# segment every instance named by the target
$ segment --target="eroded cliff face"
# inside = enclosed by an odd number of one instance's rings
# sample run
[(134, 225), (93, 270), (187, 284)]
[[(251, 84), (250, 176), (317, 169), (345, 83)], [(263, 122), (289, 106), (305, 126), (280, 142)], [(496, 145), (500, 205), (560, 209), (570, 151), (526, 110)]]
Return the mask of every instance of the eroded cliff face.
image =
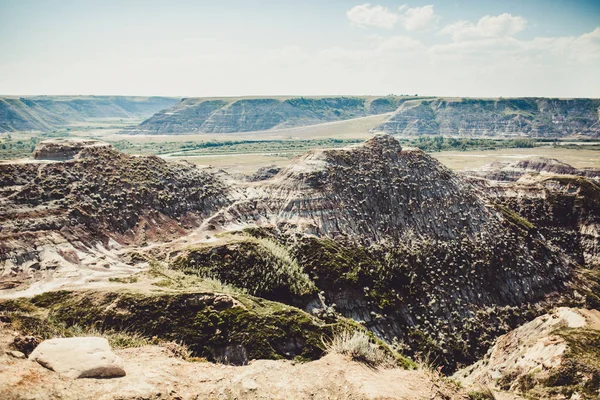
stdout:
[(0, 217), (1, 253), (2, 277), (18, 279), (31, 274), (52, 275), (59, 270), (78, 270), (84, 266), (101, 270), (109, 267), (122, 268), (126, 267), (116, 253), (122, 246), (169, 240), (184, 234), (200, 224), (202, 220), (228, 203), (228, 190), (216, 177), (187, 163), (170, 164), (157, 157), (133, 157), (118, 152), (108, 146), (91, 143), (84, 145), (79, 141), (54, 141), (41, 143), (34, 154), (47, 159), (72, 159), (62, 162), (35, 162), (19, 164), (1, 164)]
[(403, 102), (388, 120), (375, 129), (388, 133), (408, 136), (417, 135), (470, 136), (519, 136), (542, 137), (560, 137), (576, 135), (600, 136), (599, 110), (600, 100), (594, 99), (559, 99), (537, 98), (487, 99), (451, 98), (434, 98), (432, 99), (413, 99)]
[(0, 132), (27, 131), (48, 131), (67, 126), (75, 122), (81, 122), (91, 118), (118, 118), (147, 117), (158, 111), (171, 106), (177, 102), (177, 98), (153, 97), (101, 96), (33, 96), (29, 97), (0, 97)]
[(396, 109), (399, 98), (393, 96), (376, 98), (364, 97), (351, 97), (285, 98), (281, 97), (249, 98), (232, 98), (212, 99), (194, 98), (184, 99), (178, 104), (157, 113), (134, 128), (126, 130), (129, 133), (152, 134), (180, 134), (197, 132), (208, 133), (220, 133), (262, 131), (271, 129), (301, 126), (348, 119), (391, 112)]
[(418, 149), (403, 150), (397, 141), (388, 135), (375, 135), (372, 139), (359, 146), (336, 150), (322, 150), (310, 151), (271, 179), (245, 184), (245, 196), (223, 210), (206, 222), (228, 230), (249, 225), (272, 225), (283, 231), (292, 231), (324, 237), (347, 237), (356, 242), (367, 244), (389, 241), (397, 242), (406, 237), (424, 237), (449, 240), (463, 235), (472, 236), (478, 234), (489, 235), (491, 227), (498, 223), (497, 213), (486, 208), (485, 201), (448, 169)]
[[(557, 206), (534, 194), (523, 201), (541, 198), (536, 220), (509, 203), (507, 193), (518, 190), (521, 181), (498, 184), (481, 177), (462, 178), (419, 150), (403, 149), (390, 135), (376, 135), (363, 144), (343, 149), (309, 152), (284, 169), (257, 180), (240, 180), (216, 170), (200, 170), (188, 163), (168, 163), (157, 157), (131, 157), (102, 146), (85, 147), (69, 161), (32, 164), (3, 164), (1, 176), (3, 282), (25, 273), (39, 279), (35, 270), (68, 267), (72, 273), (87, 267), (108, 270), (132, 262), (132, 250), (142, 259), (203, 278), (213, 278), (260, 297), (303, 308), (324, 323), (343, 317), (351, 318), (388, 343), (395, 343), (410, 353), (430, 354), (450, 370), (478, 359), (492, 343), (493, 339), (543, 312), (548, 306), (562, 301), (588, 306), (598, 302), (597, 289), (600, 278), (580, 275), (597, 254), (598, 238), (588, 234), (577, 247), (562, 245), (563, 210), (542, 218)], [(570, 183), (554, 188), (561, 179), (545, 177), (541, 189), (581, 204), (581, 216), (576, 218), (577, 230), (597, 224), (588, 218), (598, 214), (594, 187), (584, 183), (577, 190)], [(578, 182), (590, 182), (585, 177), (570, 177)]]
[(491, 201), (516, 213), (530, 223), (551, 245), (556, 246), (579, 263), (593, 268), (600, 265), (600, 197), (600, 171), (595, 169), (578, 169), (552, 159), (532, 159), (509, 164), (488, 166), (475, 171), (464, 172), (465, 177), (481, 189)]

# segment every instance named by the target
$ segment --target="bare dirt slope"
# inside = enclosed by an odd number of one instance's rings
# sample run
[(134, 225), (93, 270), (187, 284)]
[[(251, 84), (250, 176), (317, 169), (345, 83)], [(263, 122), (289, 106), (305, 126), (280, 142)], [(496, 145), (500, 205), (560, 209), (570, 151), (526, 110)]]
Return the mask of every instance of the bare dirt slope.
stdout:
[(141, 347), (116, 351), (124, 361), (127, 374), (124, 378), (108, 379), (86, 379), (70, 380), (44, 368), (32, 361), (0, 356), (0, 397), (5, 399), (206, 399), (421, 399), (466, 398), (458, 392), (434, 380), (424, 371), (394, 369), (376, 370), (338, 355), (329, 355), (317, 361), (301, 364), (288, 361), (256, 360), (245, 366), (238, 367), (207, 363), (191, 363), (171, 356), (166, 349), (156, 346)]

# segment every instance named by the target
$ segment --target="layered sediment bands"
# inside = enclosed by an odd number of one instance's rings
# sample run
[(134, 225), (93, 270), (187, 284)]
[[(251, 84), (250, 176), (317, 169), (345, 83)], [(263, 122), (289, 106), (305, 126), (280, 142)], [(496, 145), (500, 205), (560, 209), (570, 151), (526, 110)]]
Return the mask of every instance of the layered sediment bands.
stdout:
[(600, 136), (599, 108), (600, 99), (565, 99), (531, 98), (486, 99), (462, 98), (430, 98), (428, 99), (411, 99), (403, 102), (389, 119), (375, 129), (386, 133), (410, 136), (416, 135), (473, 136), (503, 136), (560, 137), (576, 135)]
[(147, 117), (158, 111), (171, 106), (176, 103), (179, 99), (160, 97), (93, 96), (36, 96), (32, 97), (6, 97), (0, 98), (0, 132), (25, 131), (47, 131), (68, 126), (76, 122), (81, 122), (95, 118), (120, 118)]
[[(238, 180), (219, 171), (201, 170), (188, 163), (168, 163), (158, 157), (131, 157), (104, 147), (86, 147), (67, 162), (2, 166), (13, 177), (4, 179), (2, 226), (5, 272), (29, 270), (53, 253), (75, 270), (101, 258), (88, 252), (97, 242), (105, 249), (123, 246), (138, 250), (147, 243), (146, 251), (175, 269), (224, 282), (265, 298), (303, 307), (323, 321), (335, 321), (340, 315), (357, 320), (387, 343), (405, 344), (411, 353), (429, 353), (449, 369), (471, 362), (482, 355), (496, 337), (543, 312), (547, 306), (564, 300), (580, 306), (599, 301), (591, 280), (580, 279), (580, 272), (597, 256), (597, 185), (583, 176), (564, 175), (557, 177), (541, 172), (548, 168), (530, 163), (518, 168), (539, 173), (542, 178), (529, 186), (526, 174), (516, 181), (495, 182), (481, 177), (460, 177), (420, 150), (404, 149), (390, 135), (377, 135), (362, 144), (344, 149), (311, 151), (280, 171), (269, 172), (255, 180)], [(27, 263), (15, 257), (20, 248), (29, 250)], [(124, 261), (118, 252), (106, 251), (108, 256)], [(46, 253), (40, 253), (39, 243), (44, 243)], [(575, 229), (577, 240), (569, 242)]]
[(337, 121), (391, 112), (396, 109), (400, 98), (392, 96), (378, 98), (366, 97), (347, 97), (287, 98), (283, 97), (249, 98), (224, 98), (218, 99), (188, 98), (168, 109), (160, 111), (134, 128), (127, 129), (127, 133), (156, 134), (180, 134), (197, 132), (204, 133), (221, 133), (259, 131), (280, 128), (285, 128)]
[(480, 177), (488, 180), (502, 182), (513, 182), (526, 175), (537, 174), (548, 176), (563, 175), (581, 176), (595, 180), (600, 180), (600, 169), (594, 168), (585, 168), (581, 169), (575, 168), (570, 165), (551, 158), (543, 157), (532, 157), (514, 162), (496, 162), (480, 168), (476, 170), (467, 171), (463, 173), (464, 176), (473, 177)]
[[(518, 216), (532, 224), (535, 228), (550, 244), (560, 248), (562, 252), (581, 264), (593, 268), (600, 265), (600, 186), (598, 182), (599, 171), (595, 170), (578, 170), (564, 163), (559, 169), (554, 168), (547, 172), (542, 169), (538, 174), (527, 174), (525, 170), (521, 170), (507, 166), (503, 167), (504, 172), (511, 171), (508, 175), (504, 173), (495, 173), (488, 168), (464, 174), (478, 177), (484, 176), (488, 179), (472, 179), (472, 181), (484, 191), (487, 197), (509, 211), (516, 212)], [(519, 163), (530, 165), (525, 161)]]
[(269, 180), (248, 184), (246, 197), (211, 218), (211, 223), (220, 225), (271, 224), (282, 230), (289, 230), (329, 237), (346, 236), (367, 244), (389, 240), (398, 241), (406, 235), (451, 239), (463, 234), (488, 233), (497, 222), (497, 216), (485, 207), (485, 203), (472, 189), (449, 170), (419, 150), (403, 150), (394, 138), (384, 135), (377, 135), (362, 145), (339, 150), (311, 151)]
[[(218, 178), (187, 163), (168, 163), (157, 157), (136, 157), (125, 155), (105, 146), (94, 145), (81, 149), (72, 160), (64, 162), (14, 164), (0, 164), (2, 179), (0, 221), (2, 252), (0, 258), (4, 268), (3, 275), (13, 275), (33, 269), (46, 269), (45, 260), (49, 260), (55, 269), (61, 263), (78, 266), (87, 253), (97, 253), (98, 248), (115, 249), (122, 245), (169, 240), (186, 233), (229, 202), (227, 188)], [(61, 252), (67, 251), (71, 256), (60, 257)], [(44, 143), (39, 150), (47, 150), (48, 146)], [(111, 254), (95, 255), (111, 258)], [(61, 142), (61, 148), (71, 147)]]

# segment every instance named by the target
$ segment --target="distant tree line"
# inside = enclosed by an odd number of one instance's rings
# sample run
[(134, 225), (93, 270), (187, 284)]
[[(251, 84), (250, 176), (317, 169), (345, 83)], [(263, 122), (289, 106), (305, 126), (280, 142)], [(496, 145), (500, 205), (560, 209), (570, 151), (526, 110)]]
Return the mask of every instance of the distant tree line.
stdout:
[(538, 146), (537, 140), (528, 138), (504, 139), (463, 138), (458, 138), (438, 136), (421, 136), (414, 138), (399, 139), (402, 143), (410, 147), (415, 147), (428, 152), (445, 151), (492, 150), (500, 148), (532, 148)]

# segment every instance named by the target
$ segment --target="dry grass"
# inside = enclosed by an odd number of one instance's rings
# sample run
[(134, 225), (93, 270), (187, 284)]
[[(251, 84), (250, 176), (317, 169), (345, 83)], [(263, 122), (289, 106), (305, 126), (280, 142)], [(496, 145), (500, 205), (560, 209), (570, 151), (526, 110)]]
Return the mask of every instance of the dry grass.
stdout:
[(514, 162), (524, 158), (540, 156), (554, 158), (578, 168), (591, 167), (600, 168), (600, 151), (583, 149), (568, 149), (548, 147), (538, 147), (534, 148), (518, 148), (478, 151), (446, 151), (430, 153), (431, 156), (435, 158), (448, 167), (454, 170), (461, 170), (477, 168), (496, 161), (505, 162)]
[(352, 360), (363, 363), (373, 367), (380, 367), (387, 368), (396, 367), (397, 364), (391, 356), (372, 341), (365, 332), (359, 331), (352, 331), (344, 330), (334, 335), (332, 339), (323, 341), (327, 353), (344, 355), (350, 357)]
[(469, 400), (496, 400), (496, 397), (492, 391), (488, 388), (480, 388), (478, 389), (473, 391), (469, 391), (467, 394)]

